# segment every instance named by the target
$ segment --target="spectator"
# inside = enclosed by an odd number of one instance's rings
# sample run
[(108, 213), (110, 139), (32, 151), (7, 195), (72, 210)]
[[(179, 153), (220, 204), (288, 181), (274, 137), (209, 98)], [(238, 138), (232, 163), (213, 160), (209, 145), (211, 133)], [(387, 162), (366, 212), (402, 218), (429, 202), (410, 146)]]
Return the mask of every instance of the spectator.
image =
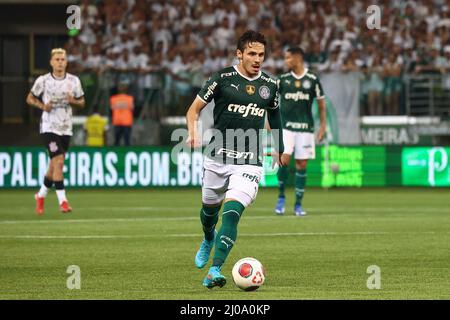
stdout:
[(368, 115), (383, 115), (383, 103), (382, 99), (383, 87), (383, 70), (382, 57), (380, 53), (375, 53), (370, 66), (367, 67), (366, 72), (366, 79), (364, 83), (364, 88), (367, 93)]
[(340, 51), (336, 50), (332, 51), (330, 56), (329, 59), (319, 66), (319, 71), (324, 72), (336, 72), (341, 71), (342, 67), (342, 62), (339, 58), (339, 52)]
[(319, 42), (314, 42), (310, 50), (308, 50), (307, 55), (306, 53), (305, 59), (311, 69), (316, 70), (318, 69), (320, 64), (323, 64), (327, 60), (327, 56), (325, 52), (321, 50), (321, 47)]
[(400, 93), (402, 88), (401, 85), (401, 80), (402, 66), (397, 61), (397, 57), (394, 53), (389, 54), (387, 61), (384, 64), (384, 92), (386, 111), (387, 115), (400, 115)]
[(123, 138), (125, 146), (129, 146), (133, 122), (134, 98), (128, 94), (128, 84), (125, 80), (119, 83), (118, 89), (118, 93), (110, 97), (110, 105), (112, 112), (112, 123), (114, 127), (114, 145), (118, 147), (121, 143), (122, 138)]
[(228, 16), (225, 16), (222, 21), (220, 27), (216, 28), (213, 34), (213, 37), (216, 41), (216, 46), (215, 46), (217, 49), (224, 50), (228, 48), (232, 45), (235, 40), (235, 34), (234, 30), (230, 28), (230, 24)]
[(104, 147), (107, 143), (106, 133), (108, 129), (108, 125), (107, 120), (100, 115), (98, 105), (94, 105), (93, 112), (89, 117), (88, 116), (84, 125), (86, 137), (86, 145), (92, 147)]

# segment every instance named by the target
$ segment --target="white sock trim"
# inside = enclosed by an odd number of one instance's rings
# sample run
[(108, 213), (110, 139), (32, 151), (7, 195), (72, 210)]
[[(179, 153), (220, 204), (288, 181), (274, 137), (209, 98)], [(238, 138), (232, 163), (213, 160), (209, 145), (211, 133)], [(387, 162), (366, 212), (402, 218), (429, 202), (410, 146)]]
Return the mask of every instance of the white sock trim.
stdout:
[(43, 184), (40, 189), (38, 193), (38, 196), (41, 198), (45, 198), (47, 196), (49, 189)]
[(63, 190), (56, 190), (56, 192), (60, 206), (63, 203), (61, 202), (67, 201), (66, 195), (65, 193), (65, 189), (61, 189)]

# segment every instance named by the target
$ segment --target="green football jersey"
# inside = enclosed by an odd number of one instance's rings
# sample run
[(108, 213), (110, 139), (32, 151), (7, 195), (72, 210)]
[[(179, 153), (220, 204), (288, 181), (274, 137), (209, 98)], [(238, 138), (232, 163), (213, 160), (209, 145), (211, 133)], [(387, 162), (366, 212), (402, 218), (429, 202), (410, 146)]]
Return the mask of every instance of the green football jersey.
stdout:
[(223, 163), (262, 165), (262, 129), (264, 129), (266, 110), (278, 108), (278, 98), (277, 81), (263, 72), (253, 78), (249, 78), (241, 74), (236, 67), (227, 67), (213, 74), (206, 82), (198, 94), (199, 98), (207, 103), (214, 101), (213, 118), (214, 116), (213, 136), (207, 148), (206, 155), (216, 161)]
[(304, 74), (299, 76), (291, 72), (282, 75), (278, 77), (278, 81), (280, 97), (280, 109), (282, 117), (282, 122), (283, 128), (293, 131), (308, 132), (314, 132), (314, 124), (312, 112), (312, 106), (314, 98), (319, 99), (324, 98), (324, 93), (318, 77), (305, 69)]

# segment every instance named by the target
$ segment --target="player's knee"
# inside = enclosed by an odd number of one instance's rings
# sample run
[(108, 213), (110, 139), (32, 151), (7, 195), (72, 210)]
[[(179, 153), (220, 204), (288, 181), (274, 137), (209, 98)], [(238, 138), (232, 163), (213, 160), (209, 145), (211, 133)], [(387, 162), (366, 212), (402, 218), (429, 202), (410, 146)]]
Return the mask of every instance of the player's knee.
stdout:
[(203, 206), (208, 207), (213, 207), (220, 206), (225, 196), (224, 194), (219, 194), (214, 191), (215, 190), (207, 189), (203, 189), (202, 192), (202, 200)]
[(299, 170), (305, 170), (307, 167), (307, 160), (296, 160), (295, 163), (296, 169)]
[(211, 199), (211, 202), (213, 203), (205, 203), (203, 200), (202, 205), (202, 206), (206, 208), (212, 208), (210, 209), (216, 208), (221, 206), (222, 202), (223, 201), (217, 202), (216, 202)]
[(244, 191), (240, 190), (232, 189), (227, 192), (227, 196), (225, 200), (225, 201), (230, 200), (236, 201), (242, 204), (245, 208), (247, 207), (253, 202), (256, 197), (256, 191), (254, 194), (250, 194)]

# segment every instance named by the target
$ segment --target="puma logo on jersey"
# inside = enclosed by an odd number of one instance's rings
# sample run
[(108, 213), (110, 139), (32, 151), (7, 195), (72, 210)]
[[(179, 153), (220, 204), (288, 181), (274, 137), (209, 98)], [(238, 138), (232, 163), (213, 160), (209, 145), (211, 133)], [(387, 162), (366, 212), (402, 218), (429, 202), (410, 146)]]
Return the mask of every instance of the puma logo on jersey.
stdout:
[(285, 80), (286, 83), (290, 85), (291, 81), (289, 80)]
[(246, 118), (249, 114), (253, 116), (264, 117), (265, 113), (265, 109), (259, 108), (258, 109), (257, 104), (251, 103), (247, 105), (230, 104), (227, 109), (231, 112), (238, 113), (242, 114), (242, 117)]
[(253, 159), (254, 155), (254, 153), (252, 152), (240, 152), (233, 150), (222, 148), (218, 150), (217, 154), (225, 154), (226, 156), (227, 157), (235, 159), (241, 159), (239, 158), (249, 159)]
[(232, 88), (233, 87), (238, 91), (239, 84), (237, 85), (231, 84)]
[(303, 92), (298, 91), (294, 93), (286, 93), (284, 97), (286, 101), (287, 100), (292, 100), (296, 101), (303, 100), (308, 100), (310, 99), (310, 95), (308, 94), (303, 93)]

